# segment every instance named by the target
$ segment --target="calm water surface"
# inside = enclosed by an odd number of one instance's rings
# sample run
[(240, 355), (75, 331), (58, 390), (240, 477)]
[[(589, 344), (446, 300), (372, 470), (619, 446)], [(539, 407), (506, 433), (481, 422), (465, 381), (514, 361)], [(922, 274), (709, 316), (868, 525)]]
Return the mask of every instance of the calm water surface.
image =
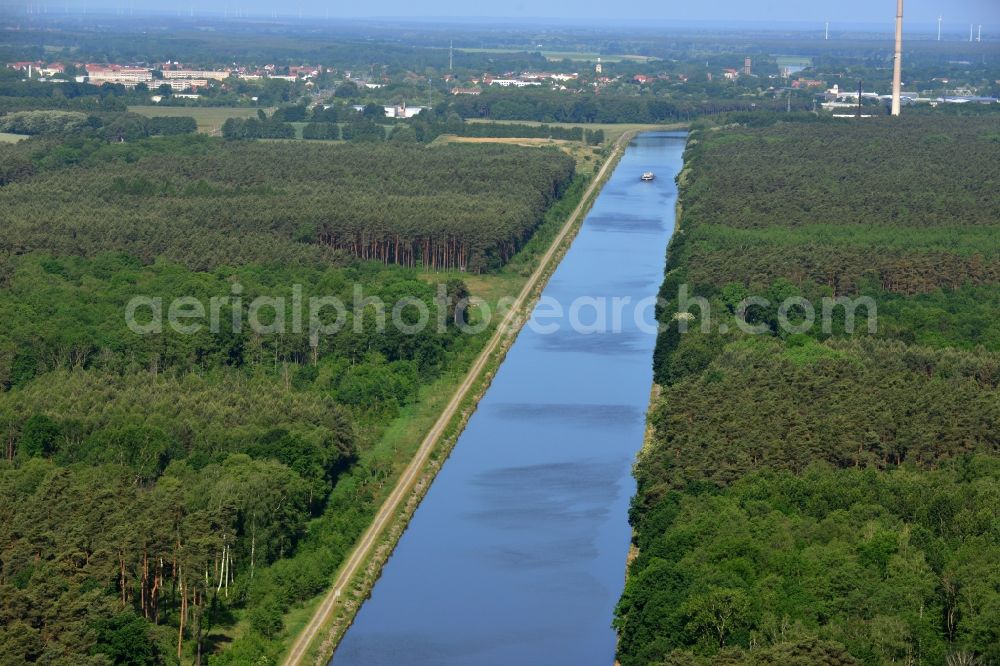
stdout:
[[(549, 335), (530, 325), (522, 331), (449, 458), (416, 513), (368, 600), (334, 656), (334, 666), (555, 664), (608, 666), (613, 663), (615, 636), (609, 624), (622, 587), (630, 533), (626, 511), (635, 487), (629, 470), (643, 439), (644, 419), (652, 379), (651, 364), (654, 336), (636, 323), (634, 304), (656, 295), (663, 273), (666, 246), (674, 225), (675, 175), (681, 169), (684, 133), (646, 133), (629, 146), (544, 293), (564, 306), (565, 317), (537, 317), (536, 324), (558, 324), (561, 330)], [(628, 298), (619, 333), (583, 333), (570, 328), (569, 306), (578, 297), (606, 298), (609, 327), (612, 321), (611, 298)], [(594, 307), (584, 306), (577, 319), (587, 325), (595, 323)], [(639, 176), (648, 169), (657, 173), (654, 183), (640, 183)], [(652, 308), (646, 309), (647, 330), (652, 321)]]

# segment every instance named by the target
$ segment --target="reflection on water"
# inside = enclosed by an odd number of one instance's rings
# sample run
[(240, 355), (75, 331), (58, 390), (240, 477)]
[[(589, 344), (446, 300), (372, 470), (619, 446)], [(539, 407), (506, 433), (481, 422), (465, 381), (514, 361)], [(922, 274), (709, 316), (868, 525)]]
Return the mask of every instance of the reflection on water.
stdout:
[(550, 353), (568, 353), (573, 352), (606, 356), (618, 356), (626, 354), (643, 354), (647, 352), (648, 335), (636, 331), (608, 332), (581, 334), (570, 328), (564, 328), (556, 333), (540, 336), (536, 344), (537, 347)]
[(643, 217), (636, 215), (629, 215), (619, 214), (617, 215), (605, 215), (601, 216), (595, 215), (588, 218), (587, 223), (590, 227), (590, 231), (597, 232), (624, 233), (644, 233), (659, 234), (663, 232), (664, 222), (660, 217)]
[[(615, 637), (609, 623), (623, 583), (629, 536), (626, 511), (635, 487), (629, 469), (642, 440), (649, 391), (654, 335), (636, 324), (635, 312), (627, 306), (622, 313), (622, 332), (587, 334), (573, 331), (567, 315), (545, 321), (559, 323), (559, 331), (548, 336), (529, 326), (522, 331), (452, 454), (420, 506), (376, 586), (334, 657), (334, 665), (608, 665), (613, 663)], [(655, 294), (662, 277), (666, 245), (673, 227), (675, 188), (673, 180), (681, 165), (683, 134), (649, 133), (630, 145), (544, 293), (568, 310), (579, 297), (628, 297), (633, 305)], [(641, 184), (639, 176), (650, 169), (658, 173), (655, 182)], [(592, 310), (580, 316), (585, 324), (594, 318)]]
[(557, 422), (564, 427), (581, 427), (585, 428), (604, 427), (615, 428), (623, 421), (634, 419), (642, 413), (635, 405), (552, 403), (499, 403), (490, 406), (491, 411), (500, 418), (519, 419), (540, 419)]

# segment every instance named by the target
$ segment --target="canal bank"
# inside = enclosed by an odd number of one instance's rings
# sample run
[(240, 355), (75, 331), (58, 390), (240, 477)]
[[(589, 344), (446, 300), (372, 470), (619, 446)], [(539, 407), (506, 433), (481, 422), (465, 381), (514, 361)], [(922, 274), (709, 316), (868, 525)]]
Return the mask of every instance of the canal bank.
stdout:
[(309, 620), (296, 634), (281, 662), (286, 666), (326, 662), (354, 618), (358, 608), (368, 596), (381, 570), (428, 488), (453, 448), (469, 417), (473, 413), (551, 275), (562, 259), (597, 195), (610, 176), (635, 132), (627, 132), (616, 140), (604, 161), (596, 166), (596, 174), (543, 253), (534, 263), (534, 271), (525, 279), (516, 299), (471, 367), (464, 372), (465, 379), (454, 389), (454, 395), (422, 437), (420, 445), (405, 469), (393, 482), (391, 492), (383, 502), (377, 514), (339, 570), (333, 585), (309, 612)]
[[(622, 584), (622, 567), (629, 540), (627, 506), (634, 489), (629, 467), (642, 441), (644, 415), (652, 380), (649, 360), (655, 340), (650, 303), (662, 279), (664, 250), (673, 228), (675, 191), (673, 180), (681, 165), (685, 135), (678, 133), (647, 133), (632, 142), (594, 204), (577, 237), (545, 289), (532, 323), (520, 334), (395, 550), (373, 592), (336, 652), (333, 664), (613, 663), (614, 641), (610, 618)], [(600, 307), (611, 308), (615, 298), (624, 301), (616, 328), (611, 309), (603, 331), (598, 325)], [(645, 321), (635, 321), (635, 306), (645, 300)], [(650, 169), (658, 174), (654, 182), (640, 183), (639, 176)]]

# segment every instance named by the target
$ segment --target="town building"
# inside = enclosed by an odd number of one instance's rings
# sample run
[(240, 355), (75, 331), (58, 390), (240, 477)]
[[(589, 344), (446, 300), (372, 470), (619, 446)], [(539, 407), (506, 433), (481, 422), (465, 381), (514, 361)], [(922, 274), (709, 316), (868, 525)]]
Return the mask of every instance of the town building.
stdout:
[(167, 79), (165, 80), (154, 80), (147, 85), (152, 89), (157, 89), (165, 85), (169, 86), (172, 91), (181, 91), (189, 89), (196, 89), (208, 86), (208, 79)]
[(497, 85), (503, 87), (513, 87), (520, 88), (530, 86), (537, 86), (542, 84), (537, 81), (528, 81), (518, 78), (497, 78), (495, 79), (490, 79), (486, 82), (490, 85)]
[(305, 79), (314, 78), (320, 75), (321, 71), (321, 67), (307, 66), (291, 66), (289, 69), (289, 74), (297, 76)]
[[(409, 107), (404, 103), (397, 106), (383, 106), (385, 117), (388, 118), (409, 119), (414, 117), (427, 108), (423, 106), (417, 106)], [(365, 109), (365, 105), (355, 104), (350, 108), (359, 113)]]
[(228, 70), (222, 70), (218, 71), (210, 70), (193, 70), (180, 69), (176, 70), (162, 70), (163, 79), (203, 79), (223, 81), (229, 78), (232, 73)]
[(14, 70), (19, 71), (27, 72), (30, 70), (36, 70), (44, 64), (39, 61), (29, 62), (31, 61), (19, 61), (17, 62), (8, 63), (7, 67)]
[(428, 107), (421, 106), (408, 106), (404, 103), (397, 106), (384, 106), (385, 112), (387, 118), (398, 118), (409, 119), (419, 114)]
[(153, 81), (152, 71), (148, 69), (115, 65), (85, 64), (87, 82), (93, 85), (114, 84), (132, 88), (141, 83), (149, 84)]

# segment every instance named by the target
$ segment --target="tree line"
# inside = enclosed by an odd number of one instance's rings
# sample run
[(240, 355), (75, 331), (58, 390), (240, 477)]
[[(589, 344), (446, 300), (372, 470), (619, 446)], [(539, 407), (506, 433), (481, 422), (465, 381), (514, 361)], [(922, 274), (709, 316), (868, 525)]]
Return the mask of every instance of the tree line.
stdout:
[[(677, 101), (649, 96), (607, 95), (570, 95), (560, 91), (520, 89), (515, 91), (486, 89), (478, 96), (459, 96), (447, 104), (448, 108), (464, 118), (488, 118), (494, 120), (529, 120), (547, 123), (557, 122), (574, 123), (660, 123), (690, 121), (699, 117), (740, 111), (785, 110), (786, 100), (744, 99), (714, 99), (703, 101)], [(802, 101), (792, 102), (795, 111), (807, 110)]]
[(439, 136), (445, 134), (468, 137), (497, 138), (541, 138), (583, 142), (589, 145), (598, 145), (604, 142), (604, 129), (594, 130), (582, 127), (567, 127), (543, 123), (539, 124), (529, 124), (513, 122), (469, 122), (461, 117), (449, 106), (440, 107), (423, 111), (415, 117), (411, 123), (418, 139), (423, 142), (431, 142)]
[[(694, 283), (718, 284), (755, 279), (765, 282), (783, 277), (825, 285), (838, 294), (855, 292), (863, 281), (873, 281), (886, 291), (913, 294), (945, 287), (957, 288), (967, 281), (979, 284), (996, 283), (1000, 262), (993, 228), (1000, 217), (1000, 195), (991, 180), (1000, 167), (1000, 136), (990, 119), (920, 116), (850, 125), (787, 123), (764, 130), (743, 128), (690, 147), (687, 160), (701, 175), (686, 203), (685, 216), (691, 230), (674, 249)], [(712, 198), (697, 196), (708, 188), (714, 193)], [(824, 149), (822, 159), (815, 153), (821, 145)]]
[(111, 140), (134, 140), (151, 136), (169, 136), (194, 133), (198, 130), (194, 117), (171, 116), (159, 117), (146, 117), (136, 114), (106, 114), (94, 115), (77, 111), (33, 110), (29, 111), (18, 111), (0, 115), (0, 131), (28, 135), (74, 135), (80, 133), (88, 133)]
[(257, 118), (229, 118), (224, 123), (221, 130), (223, 138), (230, 139), (259, 139), (263, 138), (276, 139), (295, 139), (295, 129), (290, 123), (268, 118), (261, 119)]
[(563, 192), (574, 175), (574, 160), (561, 151), (494, 145), (461, 145), (434, 147), (395, 145), (367, 146), (240, 142), (180, 137), (168, 146), (162, 139), (126, 143), (120, 148), (78, 140), (36, 153), (29, 142), (0, 149), (0, 164), (8, 184), (0, 189), (0, 197), (12, 220), (0, 233), (0, 249), (14, 253), (35, 250), (92, 257), (107, 251), (124, 251), (148, 263), (159, 255), (197, 269), (275, 259), (296, 263), (331, 261), (338, 252), (392, 264), (472, 271), (494, 270), (506, 263), (531, 235), (547, 209)]

